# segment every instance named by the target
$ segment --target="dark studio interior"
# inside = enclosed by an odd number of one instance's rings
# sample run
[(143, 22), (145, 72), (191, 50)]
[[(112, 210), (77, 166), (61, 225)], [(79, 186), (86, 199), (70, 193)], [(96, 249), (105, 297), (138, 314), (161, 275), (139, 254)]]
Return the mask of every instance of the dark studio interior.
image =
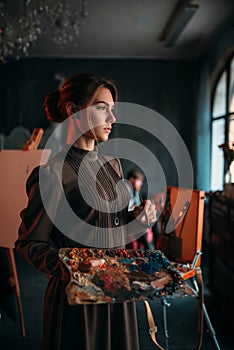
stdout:
[[(160, 250), (172, 262), (195, 269), (197, 275), (185, 280), (192, 288), (201, 271), (203, 283), (198, 295), (204, 298), (166, 298), (149, 301), (158, 330), (156, 336), (159, 344), (166, 350), (229, 350), (233, 349), (234, 263), (234, 12), (234, 0), (148, 0), (144, 1), (120, 0), (56, 1), (23, 0), (17, 1), (2, 0), (0, 4), (0, 184), (1, 188), (0, 281), (0, 348), (6, 350), (46, 350), (43, 346), (43, 323), (44, 297), (49, 277), (21, 258), (13, 243), (17, 240), (20, 221), (20, 212), (27, 204), (25, 183), (33, 168), (40, 163), (39, 153), (33, 160), (33, 153), (48, 148), (50, 137), (55, 134), (49, 157), (53, 157), (65, 142), (63, 130), (56, 129), (58, 124), (47, 120), (43, 99), (49, 92), (60, 88), (67, 77), (75, 73), (93, 73), (104, 76), (114, 82), (118, 89), (118, 101), (116, 105), (116, 118), (109, 140), (115, 142), (108, 151), (108, 142), (101, 147), (119, 158), (125, 180), (131, 168), (138, 168), (144, 175), (141, 190), (142, 199), (151, 199), (158, 210), (157, 221), (149, 230), (153, 236), (150, 246), (144, 245), (143, 249)], [(153, 343), (149, 334), (143, 300), (136, 302), (139, 342), (139, 350), (161, 349)], [(179, 188), (190, 191), (189, 204), (184, 204), (178, 218), (183, 215), (178, 227), (168, 232), (163, 228), (176, 206), (176, 195)], [(35, 149), (30, 147), (34, 129), (43, 131)], [(202, 310), (202, 339), (199, 347), (199, 310)], [(197, 265), (193, 265), (197, 251), (201, 251)], [(77, 338), (77, 350), (87, 350), (80, 347)]]

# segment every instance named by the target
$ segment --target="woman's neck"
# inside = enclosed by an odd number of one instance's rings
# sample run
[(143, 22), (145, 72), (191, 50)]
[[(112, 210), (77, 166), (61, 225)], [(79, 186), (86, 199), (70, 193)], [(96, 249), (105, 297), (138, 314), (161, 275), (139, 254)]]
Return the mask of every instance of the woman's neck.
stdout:
[(73, 144), (75, 147), (86, 150), (91, 151), (94, 149), (95, 144), (95, 140), (89, 137), (85, 137), (85, 135), (83, 135), (79, 137)]
[[(66, 142), (68, 144), (72, 144), (76, 147), (81, 149), (90, 151), (94, 149), (95, 145), (95, 139), (86, 134), (81, 134), (81, 133), (78, 127), (75, 122), (72, 118), (69, 118), (68, 121), (68, 128)], [(75, 142), (73, 141), (76, 140)]]

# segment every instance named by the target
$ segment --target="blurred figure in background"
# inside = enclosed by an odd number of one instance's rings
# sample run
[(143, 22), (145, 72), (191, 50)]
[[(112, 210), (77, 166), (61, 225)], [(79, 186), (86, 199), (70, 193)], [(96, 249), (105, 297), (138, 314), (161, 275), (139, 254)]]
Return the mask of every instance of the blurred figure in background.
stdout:
[[(129, 211), (131, 211), (136, 207), (134, 206), (144, 205), (141, 195), (141, 191), (144, 180), (144, 174), (138, 169), (131, 169), (127, 175), (127, 181), (128, 179), (127, 185), (130, 195), (130, 200), (128, 208)], [(142, 233), (142, 236), (127, 245), (127, 248), (132, 249), (153, 249), (155, 248), (154, 239), (154, 235), (151, 227), (146, 230), (147, 231)]]
[(144, 179), (144, 175), (140, 170), (136, 169), (132, 169), (128, 174), (127, 176), (127, 180), (130, 182), (130, 186), (129, 190), (131, 198), (130, 197), (129, 208), (128, 206), (129, 211), (134, 209), (134, 207), (140, 205), (142, 201), (141, 198), (140, 192), (143, 184)]

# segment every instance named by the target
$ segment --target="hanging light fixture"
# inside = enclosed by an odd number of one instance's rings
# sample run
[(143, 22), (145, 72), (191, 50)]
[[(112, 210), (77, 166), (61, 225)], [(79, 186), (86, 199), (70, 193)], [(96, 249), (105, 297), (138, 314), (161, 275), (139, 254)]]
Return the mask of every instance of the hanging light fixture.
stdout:
[(72, 10), (66, 0), (32, 0), (6, 1), (0, 0), (0, 61), (4, 62), (11, 57), (18, 59), (23, 56), (29, 56), (30, 47), (34, 45), (42, 33), (46, 32), (56, 44), (62, 47), (66, 46), (69, 42), (73, 42), (76, 47), (77, 37), (80, 33), (80, 28), (87, 14), (87, 1), (83, 0), (79, 0), (80, 4), (80, 10)]
[(184, 29), (188, 24), (192, 18), (193, 16), (199, 8), (199, 5), (192, 4), (190, 0), (177, 0), (177, 2), (162, 33), (159, 38), (159, 41), (164, 41), (164, 46), (167, 47), (173, 47)]

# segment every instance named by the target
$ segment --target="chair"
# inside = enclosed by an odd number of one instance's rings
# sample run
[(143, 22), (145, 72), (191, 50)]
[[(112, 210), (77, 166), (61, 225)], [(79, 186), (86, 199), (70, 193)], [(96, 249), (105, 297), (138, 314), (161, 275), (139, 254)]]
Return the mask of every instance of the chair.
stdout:
[[(197, 347), (199, 350), (202, 344), (203, 326), (203, 318), (205, 319), (207, 327), (211, 336), (216, 349), (220, 350), (216, 335), (211, 323), (204, 301), (201, 265), (202, 243), (204, 208), (204, 201), (205, 195), (204, 191), (187, 189), (168, 186), (165, 190), (166, 194), (159, 225), (161, 226), (161, 230), (156, 248), (161, 250), (175, 265), (185, 280), (189, 281), (196, 292), (199, 300), (199, 341)], [(167, 319), (167, 307), (171, 305), (165, 298), (162, 301), (163, 314), (164, 334), (166, 341), (166, 349), (168, 349), (168, 341), (169, 335)], [(170, 217), (171, 230), (167, 233), (167, 225)]]
[[(40, 164), (43, 150), (30, 150), (25, 151), (21, 150), (2, 150), (0, 153), (0, 163), (1, 167), (0, 178), (1, 207), (0, 208), (0, 228), (1, 232), (0, 237), (0, 247), (6, 248), (10, 270), (9, 283), (13, 288), (16, 296), (20, 318), (21, 332), (23, 339), (26, 336), (24, 319), (19, 282), (15, 260), (14, 253), (14, 243), (18, 236), (18, 228), (20, 224), (20, 211), (27, 205), (27, 198), (25, 188), (27, 178), (34, 167)], [(47, 159), (50, 154), (50, 150), (46, 150)]]

